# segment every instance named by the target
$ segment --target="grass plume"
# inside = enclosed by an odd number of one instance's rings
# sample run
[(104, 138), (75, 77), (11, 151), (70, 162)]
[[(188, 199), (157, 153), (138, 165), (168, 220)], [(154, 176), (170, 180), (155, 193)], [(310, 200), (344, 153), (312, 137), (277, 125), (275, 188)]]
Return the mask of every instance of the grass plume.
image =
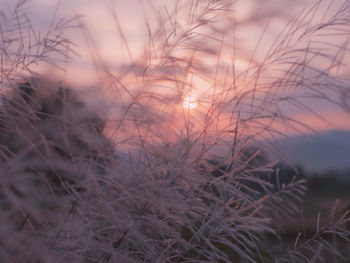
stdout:
[[(304, 110), (313, 111), (301, 101), (306, 97), (321, 98), (329, 101), (328, 91), (343, 95), (343, 101), (335, 102), (347, 109), (348, 84), (346, 74), (342, 75), (344, 58), (348, 52), (347, 45), (318, 41), (323, 36), (346, 35), (349, 31), (350, 6), (346, 1), (331, 15), (325, 14), (319, 22), (315, 17), (320, 3), (315, 4), (293, 19), (273, 42), (263, 58), (255, 56), (260, 50), (253, 51), (246, 69), (238, 69), (236, 63), (240, 50), (235, 38), (234, 5), (229, 1), (178, 1), (172, 10), (166, 9), (157, 17), (155, 30), (147, 18), (145, 24), (148, 38), (141, 58), (134, 58), (116, 11), (111, 9), (116, 28), (129, 60), (115, 72), (108, 67), (96, 47), (91, 46), (96, 71), (102, 78), (116, 102), (112, 110), (102, 108), (97, 110), (84, 100), (79, 92), (33, 71), (31, 65), (46, 62), (59, 66), (59, 59), (71, 53), (71, 43), (62, 30), (73, 27), (77, 20), (60, 20), (42, 39), (33, 28), (25, 12), (26, 1), (19, 1), (13, 10), (0, 17), (1, 49), (0, 158), (0, 252), (0, 259), (6, 262), (281, 262), (319, 262), (325, 250), (340, 258), (342, 253), (328, 239), (349, 241), (349, 213), (339, 214), (335, 206), (326, 225), (318, 218), (315, 234), (299, 233), (291, 246), (282, 242), (283, 222), (299, 214), (306, 191), (305, 180), (296, 175), (286, 179), (274, 162), (264, 158), (263, 151), (273, 149), (271, 143), (259, 144), (257, 148), (250, 146), (263, 138), (270, 142), (275, 135), (283, 134), (278, 125), (284, 125), (297, 130), (306, 125), (284, 115), (282, 105), (288, 103)], [(193, 93), (198, 99), (198, 108), (182, 108), (182, 100)], [(85, 29), (87, 41), (94, 43)], [(323, 67), (317, 67), (321, 60)]]

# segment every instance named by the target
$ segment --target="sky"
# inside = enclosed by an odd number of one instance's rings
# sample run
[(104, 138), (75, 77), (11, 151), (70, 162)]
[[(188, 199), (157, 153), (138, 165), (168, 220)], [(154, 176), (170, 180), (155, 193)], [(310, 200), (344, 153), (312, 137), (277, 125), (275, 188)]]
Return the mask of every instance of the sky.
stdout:
[[(67, 70), (63, 73), (51, 67), (44, 67), (40, 69), (44, 74), (55, 74), (64, 79), (73, 86), (82, 87), (96, 86), (101, 80), (92, 62), (94, 56), (112, 72), (120, 70), (132, 60), (136, 61), (144, 52), (145, 42), (147, 46), (147, 32), (144, 21), (149, 21), (151, 27), (157, 24), (157, 13), (161, 13), (166, 17), (166, 12), (171, 11), (175, 1), (159, 0), (144, 1), (138, 0), (117, 1), (109, 0), (63, 0), (59, 1), (53, 0), (32, 0), (27, 3), (29, 17), (33, 26), (44, 32), (49, 28), (54, 15), (57, 22), (61, 17), (67, 18), (79, 15), (79, 23), (85, 24), (85, 30), (75, 28), (66, 30), (66, 36), (76, 44), (74, 48), (78, 55), (71, 54), (72, 59), (68, 65), (62, 66)], [(292, 18), (301, 13), (305, 6), (311, 6), (314, 1), (302, 0), (268, 0), (264, 1), (248, 0), (234, 2), (233, 6), (235, 21), (235, 57), (237, 71), (241, 71), (263, 60), (270, 46), (284, 27)], [(350, 130), (350, 113), (332, 104), (319, 100), (303, 99), (306, 104), (312, 108), (320, 117), (305, 110), (301, 110), (295, 107), (286, 106), (284, 110), (293, 118), (308, 124), (313, 129), (320, 132), (339, 129), (344, 130)], [(322, 19), (323, 15), (341, 5), (342, 1), (334, 1), (333, 6), (329, 6), (330, 0), (325, 0), (316, 13), (316, 19)], [(340, 44), (345, 40), (335, 36), (331, 39), (319, 37), (322, 41)], [(117, 15), (118, 22), (122, 29), (125, 39), (121, 38), (113, 14)], [(223, 48), (222, 62), (229, 63), (229, 56)], [(16, 0), (0, 0), (7, 5), (12, 5)], [(342, 95), (331, 94), (331, 99), (340, 100)], [(128, 47), (132, 55), (131, 58), (124, 44), (124, 40), (128, 42)], [(339, 74), (346, 74), (347, 67), (343, 66)], [(208, 60), (212, 65), (217, 62)], [(228, 34), (225, 39), (233, 37)], [(315, 64), (323, 65), (317, 60)]]

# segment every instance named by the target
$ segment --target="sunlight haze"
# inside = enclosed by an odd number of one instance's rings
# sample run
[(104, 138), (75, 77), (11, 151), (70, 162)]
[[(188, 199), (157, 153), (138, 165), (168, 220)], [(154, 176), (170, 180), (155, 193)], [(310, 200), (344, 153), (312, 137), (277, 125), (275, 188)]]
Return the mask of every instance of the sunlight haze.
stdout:
[[(130, 62), (137, 62), (143, 54), (148, 43), (145, 20), (152, 26), (157, 20), (157, 10), (171, 12), (174, 2), (157, 0), (151, 1), (69, 1), (65, 0), (53, 1), (33, 0), (29, 10), (29, 15), (32, 20), (33, 25), (37, 26), (44, 31), (48, 29), (54, 14), (56, 21), (63, 17), (72, 17), (79, 15), (79, 23), (83, 23), (87, 27), (83, 30), (78, 28), (67, 30), (66, 34), (76, 46), (71, 46), (79, 55), (71, 54), (71, 61), (62, 67), (67, 71), (63, 74), (59, 72), (55, 73), (59, 76), (63, 76), (67, 82), (73, 85), (84, 87), (99, 86), (101, 82), (101, 75), (96, 71), (96, 67), (105, 67), (119, 75)], [(273, 41), (286, 24), (301, 10), (306, 6), (312, 6), (311, 1), (264, 1), (264, 5), (259, 1), (251, 0), (247, 1), (238, 1), (233, 6), (237, 25), (232, 25), (235, 29), (235, 67), (238, 72), (257, 65), (262, 60), (264, 55)], [(317, 112), (327, 120), (323, 121), (313, 114), (299, 113), (297, 109), (289, 108), (287, 113), (306, 123), (318, 131), (323, 131), (335, 129), (350, 129), (349, 114), (334, 106), (323, 108), (323, 102), (319, 102)], [(228, 65), (232, 62), (232, 53), (228, 53), (223, 49), (222, 61)], [(198, 105), (184, 99), (184, 107), (194, 108)], [(53, 74), (54, 68), (47, 67), (41, 71), (45, 74)], [(208, 60), (208, 67), (215, 67), (216, 61)], [(116, 22), (120, 25), (124, 38), (119, 35)], [(319, 9), (327, 11), (327, 0)], [(243, 84), (241, 88), (249, 88), (249, 83)], [(210, 87), (203, 84), (202, 92)], [(341, 1), (335, 1), (334, 7), (338, 6)], [(11, 1), (5, 1), (9, 6)], [(331, 41), (338, 41), (334, 37)], [(95, 59), (97, 64), (93, 65)], [(112, 15), (116, 15), (117, 20)]]

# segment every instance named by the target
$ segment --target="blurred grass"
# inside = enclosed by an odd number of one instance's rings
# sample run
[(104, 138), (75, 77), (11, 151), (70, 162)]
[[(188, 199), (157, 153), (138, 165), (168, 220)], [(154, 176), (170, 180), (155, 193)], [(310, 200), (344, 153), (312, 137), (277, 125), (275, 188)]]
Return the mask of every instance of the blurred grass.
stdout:
[[(8, 17), (2, 15), (1, 83), (4, 89), (0, 106), (1, 169), (0, 194), (1, 207), (0, 226), (0, 259), (9, 262), (132, 262), (226, 262), (318, 262), (322, 251), (328, 251), (336, 255), (343, 250), (342, 243), (332, 242), (334, 237), (349, 242), (349, 214), (329, 205), (334, 193), (340, 189), (337, 185), (330, 187), (329, 181), (317, 183), (287, 167), (278, 167), (276, 161), (269, 161), (262, 156), (262, 148), (273, 151), (273, 136), (284, 133), (273, 125), (284, 125), (296, 130), (308, 126), (283, 114), (282, 106), (286, 102), (305, 110), (313, 111), (297, 99), (311, 97), (329, 99), (325, 93), (328, 89), (344, 96), (348, 93), (347, 77), (332, 73), (341, 69), (345, 43), (331, 44), (320, 41), (319, 35), (333, 36), (350, 32), (350, 6), (345, 3), (329, 16), (325, 12), (320, 22), (315, 18), (320, 2), (303, 11), (291, 21), (275, 40), (261, 61), (252, 55), (246, 70), (236, 72), (236, 44), (223, 39), (235, 38), (235, 30), (230, 30), (235, 21), (231, 1), (189, 1), (177, 2), (173, 11), (160, 13), (155, 30), (146, 22), (148, 37), (144, 54), (136, 60), (132, 55), (116, 10), (111, 10), (117, 31), (130, 62), (119, 70), (112, 70), (103, 60), (87, 29), (81, 28), (86, 37), (97, 73), (110, 90), (110, 99), (114, 99), (113, 112), (101, 102), (101, 109), (94, 109), (80, 99), (80, 95), (62, 84), (40, 76), (30, 67), (38, 62), (56, 64), (57, 56), (67, 60), (71, 42), (61, 32), (72, 20), (60, 20), (52, 25), (44, 37), (32, 27), (24, 9), (25, 1), (19, 1)], [(183, 109), (182, 100), (193, 93), (204, 80), (208, 89), (198, 96), (198, 108)], [(267, 141), (252, 149), (250, 145), (262, 137)], [(301, 224), (290, 223), (293, 218), (297, 220), (302, 210)], [(322, 214), (327, 208), (330, 212), (327, 221)], [(347, 100), (333, 103), (346, 107)], [(105, 133), (107, 121), (110, 126), (108, 138)], [(311, 190), (304, 201), (307, 184)], [(296, 240), (292, 243), (292, 231)]]

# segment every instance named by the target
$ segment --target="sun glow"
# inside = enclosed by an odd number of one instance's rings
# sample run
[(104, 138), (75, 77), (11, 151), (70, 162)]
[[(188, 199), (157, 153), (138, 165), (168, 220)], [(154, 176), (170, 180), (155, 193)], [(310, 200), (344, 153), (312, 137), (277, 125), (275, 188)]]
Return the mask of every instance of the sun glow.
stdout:
[(197, 107), (198, 106), (197, 101), (197, 99), (195, 97), (191, 96), (187, 96), (186, 98), (185, 96), (183, 103), (183, 107), (186, 109), (192, 109)]

